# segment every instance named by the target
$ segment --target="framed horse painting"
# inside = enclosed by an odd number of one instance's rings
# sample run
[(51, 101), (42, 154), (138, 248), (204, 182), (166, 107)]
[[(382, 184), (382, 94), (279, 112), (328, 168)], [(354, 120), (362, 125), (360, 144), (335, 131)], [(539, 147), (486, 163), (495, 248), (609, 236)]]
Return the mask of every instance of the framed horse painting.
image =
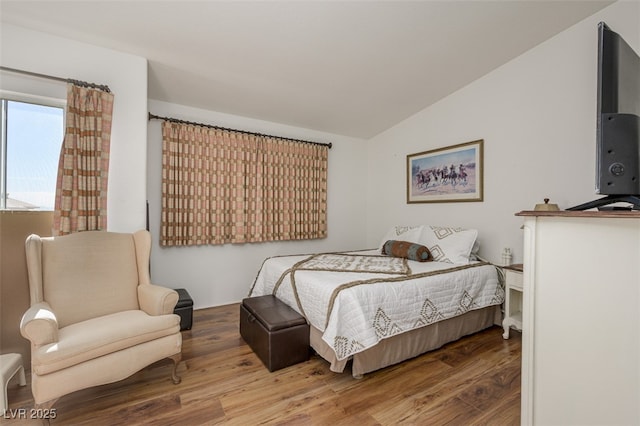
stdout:
[(472, 202), (483, 201), (483, 140), (474, 141), (408, 155), (407, 156), (407, 203), (452, 202)]

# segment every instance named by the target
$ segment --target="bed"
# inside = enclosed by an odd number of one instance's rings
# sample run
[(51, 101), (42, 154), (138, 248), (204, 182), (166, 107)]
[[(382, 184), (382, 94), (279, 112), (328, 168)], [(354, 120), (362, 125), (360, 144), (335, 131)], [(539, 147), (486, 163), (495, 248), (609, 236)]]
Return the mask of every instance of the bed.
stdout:
[[(388, 231), (377, 249), (335, 253), (323, 253), (272, 257), (265, 260), (250, 291), (249, 296), (274, 295), (305, 317), (310, 326), (310, 345), (318, 354), (329, 362), (332, 372), (343, 372), (349, 360), (353, 377), (359, 378), (368, 373), (419, 355), (470, 334), (500, 323), (504, 291), (499, 268), (477, 257), (477, 231), (459, 228), (426, 226), (394, 227)], [(416, 246), (428, 251), (429, 261), (415, 258)], [(395, 247), (411, 247), (413, 252), (393, 252)]]

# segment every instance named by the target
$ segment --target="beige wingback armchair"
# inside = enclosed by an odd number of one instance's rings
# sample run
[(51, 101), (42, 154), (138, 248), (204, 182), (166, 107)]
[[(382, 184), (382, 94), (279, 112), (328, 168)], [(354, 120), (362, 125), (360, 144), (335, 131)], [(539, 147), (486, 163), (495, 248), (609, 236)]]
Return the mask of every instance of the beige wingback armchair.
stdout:
[(95, 231), (88, 231), (60, 237), (42, 238), (34, 234), (26, 239), (26, 249), (31, 305), (21, 320), (21, 334), (31, 342), (31, 372), (33, 397), (37, 406), (51, 407), (59, 397), (81, 389), (117, 381), (129, 376), (152, 363), (167, 357), (173, 360), (172, 380), (175, 384), (181, 382), (175, 371), (181, 359), (182, 338), (179, 325), (180, 317), (172, 313), (179, 297), (174, 290), (151, 284), (149, 271), (150, 237), (148, 231), (139, 231), (133, 234)]

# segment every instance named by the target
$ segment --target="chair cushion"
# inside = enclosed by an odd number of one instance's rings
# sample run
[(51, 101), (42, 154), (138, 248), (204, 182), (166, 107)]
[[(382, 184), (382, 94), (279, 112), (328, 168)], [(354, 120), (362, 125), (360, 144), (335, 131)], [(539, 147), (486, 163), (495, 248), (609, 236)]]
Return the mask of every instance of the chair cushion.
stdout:
[(32, 357), (32, 370), (39, 375), (47, 374), (102, 356), (146, 342), (180, 332), (180, 317), (174, 314), (151, 316), (140, 310), (130, 310), (91, 319), (64, 327), (59, 330), (58, 342), (42, 346), (33, 350)]

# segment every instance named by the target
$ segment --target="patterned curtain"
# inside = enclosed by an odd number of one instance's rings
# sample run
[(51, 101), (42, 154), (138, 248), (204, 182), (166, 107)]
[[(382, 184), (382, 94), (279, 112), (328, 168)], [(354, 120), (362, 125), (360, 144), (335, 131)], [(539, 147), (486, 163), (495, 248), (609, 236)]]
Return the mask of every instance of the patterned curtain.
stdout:
[(61, 235), (90, 230), (106, 230), (107, 222), (107, 192), (111, 127), (113, 102), (113, 94), (105, 91), (67, 83), (67, 102), (65, 135), (60, 155), (55, 200), (53, 235)]
[(161, 246), (179, 246), (325, 238), (327, 230), (326, 215), (328, 147), (272, 137), (168, 121), (163, 121), (163, 144)]

